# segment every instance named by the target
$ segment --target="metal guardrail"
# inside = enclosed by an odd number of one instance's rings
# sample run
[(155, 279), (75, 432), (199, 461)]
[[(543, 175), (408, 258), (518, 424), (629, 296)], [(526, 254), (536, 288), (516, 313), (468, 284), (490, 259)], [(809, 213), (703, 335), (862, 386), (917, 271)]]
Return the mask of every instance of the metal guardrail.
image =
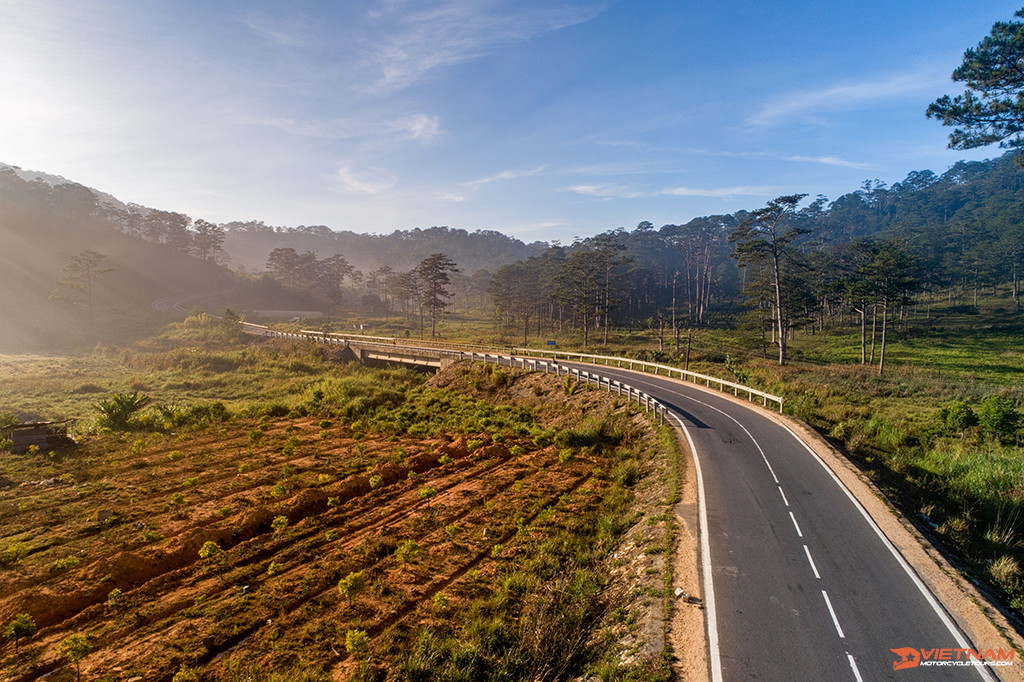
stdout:
[(605, 356), (563, 351), (556, 351), (533, 349), (514, 348), (513, 352), (531, 355), (548, 355), (569, 360), (577, 358), (582, 362), (609, 366), (614, 362), (616, 367), (632, 369), (639, 368), (646, 372), (650, 371), (658, 375), (663, 373), (667, 376), (677, 375), (680, 380), (688, 380), (697, 384), (703, 383), (709, 387), (717, 385), (720, 391), (727, 392), (726, 387), (731, 388), (735, 396), (739, 397), (741, 393), (746, 393), (749, 401), (754, 402), (754, 396), (761, 398), (766, 408), (770, 400), (778, 405), (779, 412), (783, 412), (784, 398), (737, 383), (711, 376), (661, 364), (612, 356)]
[[(753, 403), (756, 395), (766, 408), (769, 402), (777, 403), (779, 412), (783, 412), (784, 398), (731, 381), (666, 365), (620, 357), (541, 349), (512, 348), (508, 354), (500, 353), (510, 349), (488, 348), (466, 344), (439, 343), (435, 344), (416, 344), (390, 337), (381, 337), (349, 334), (327, 333), (304, 329), (299, 332), (277, 332), (266, 326), (243, 322), (241, 327), (251, 333), (267, 336), (311, 340), (319, 343), (338, 344), (354, 343), (391, 350), (405, 348), (409, 350), (427, 350), (458, 359), (471, 359), (489, 362), (489, 358), (506, 358), (511, 363), (526, 363), (512, 366), (527, 367), (547, 372), (551, 366), (560, 368), (556, 373), (560, 373), (561, 366), (538, 359), (516, 356), (550, 356), (567, 360), (609, 366), (634, 370), (638, 369), (658, 375), (675, 376), (680, 380), (705, 385), (710, 388), (717, 386), (720, 391), (727, 392), (727, 386), (738, 398), (744, 394)], [(584, 372), (587, 382), (600, 375)], [(629, 385), (614, 382), (607, 384), (610, 391), (612, 385), (617, 384), (625, 388)], [(646, 400), (661, 404), (652, 397), (642, 393)], [(565, 368), (568, 374), (572, 368)]]

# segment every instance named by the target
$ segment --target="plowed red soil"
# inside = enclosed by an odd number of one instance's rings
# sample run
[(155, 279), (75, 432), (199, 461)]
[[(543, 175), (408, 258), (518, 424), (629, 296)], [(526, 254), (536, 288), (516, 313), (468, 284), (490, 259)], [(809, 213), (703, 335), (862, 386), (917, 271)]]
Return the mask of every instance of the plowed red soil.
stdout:
[[(73, 672), (59, 656), (57, 643), (70, 634), (89, 633), (94, 649), (82, 664), (86, 679), (168, 679), (184, 664), (214, 671), (238, 655), (272, 667), (327, 660), (345, 673), (344, 633), (350, 628), (366, 630), (370, 636), (405, 619), (415, 623), (440, 590), (454, 603), (500, 562), (515, 561), (517, 534), (543, 509), (587, 485), (594, 463), (582, 457), (560, 464), (556, 448), (537, 448), (529, 440), (494, 443), (486, 436), (441, 440), (355, 440), (348, 428), (320, 428), (315, 420), (271, 422), (258, 446), (249, 442), (248, 431), (259, 424), (232, 424), (230, 436), (213, 429), (182, 438), (151, 436), (134, 454), (130, 441), (104, 452), (87, 446), (69, 456), (81, 460), (80, 481), (27, 482), (0, 492), (0, 535), (29, 549), (29, 554), (0, 571), (0, 623), (8, 623), (18, 613), (30, 613), (40, 631), (16, 652), (7, 644), (0, 659), (3, 680), (32, 680), (57, 670), (49, 679), (72, 679)], [(350, 603), (337, 590), (338, 579), (354, 571), (366, 571), (369, 588)], [(198, 550), (212, 540), (225, 551), (221, 561), (202, 561)], [(394, 552), (406, 540), (417, 543), (419, 555), (403, 561)], [(282, 454), (288, 438), (299, 439), (290, 455)], [(287, 527), (274, 531), (274, 518), (287, 518)]]

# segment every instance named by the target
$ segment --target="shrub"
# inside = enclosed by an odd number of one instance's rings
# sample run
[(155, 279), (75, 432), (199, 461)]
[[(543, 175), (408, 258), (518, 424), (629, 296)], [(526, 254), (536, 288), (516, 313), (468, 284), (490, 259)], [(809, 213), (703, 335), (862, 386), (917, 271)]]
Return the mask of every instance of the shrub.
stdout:
[(402, 542), (395, 551), (395, 557), (400, 561), (404, 563), (409, 562), (417, 558), (421, 552), (421, 548), (415, 541), (410, 539)]
[(382, 486), (384, 481), (382, 477), (378, 475), (374, 475), (369, 478), (369, 484), (372, 489), (376, 489)]
[(200, 678), (199, 671), (196, 669), (183, 664), (173, 677), (171, 682), (199, 682)]
[(100, 425), (115, 430), (125, 430), (130, 428), (132, 417), (152, 402), (152, 398), (135, 391), (131, 393), (114, 393), (107, 399), (94, 404), (94, 408), (101, 412)]
[(1009, 440), (1017, 431), (1020, 421), (1020, 414), (1015, 408), (1014, 404), (1009, 399), (999, 396), (988, 396), (981, 402), (978, 412), (978, 422), (984, 431), (990, 435), (1002, 441)]
[(19, 541), (14, 541), (7, 546), (0, 558), (0, 564), (4, 565), (17, 563), (26, 557), (29, 553), (29, 548), (26, 543)]
[(278, 532), (285, 529), (288, 525), (288, 518), (283, 515), (277, 515), (272, 521), (271, 526), (274, 532)]
[(215, 541), (206, 541), (198, 552), (199, 558), (211, 564), (217, 564), (224, 560), (225, 551)]
[(595, 445), (600, 441), (601, 433), (594, 429), (581, 429), (577, 430), (567, 430), (561, 431), (554, 436), (554, 443), (561, 448), (580, 448)]
[(8, 639), (13, 640), (17, 651), (20, 645), (20, 640), (27, 637), (31, 637), (36, 631), (36, 624), (30, 615), (26, 613), (19, 613), (15, 617), (4, 629), (4, 636)]
[(955, 401), (941, 407), (937, 415), (944, 427), (949, 431), (962, 432), (979, 424), (978, 417), (969, 404), (963, 401)]
[(339, 580), (338, 587), (339, 591), (346, 599), (351, 604), (356, 597), (366, 588), (366, 579), (365, 572), (361, 571), (356, 572), (352, 572)]
[(81, 558), (73, 556), (69, 556), (58, 559), (53, 562), (54, 567), (60, 570), (77, 567), (81, 562)]
[(345, 647), (347, 652), (356, 659), (362, 660), (368, 658), (369, 654), (369, 638), (366, 631), (356, 629), (354, 630), (347, 630), (345, 638)]

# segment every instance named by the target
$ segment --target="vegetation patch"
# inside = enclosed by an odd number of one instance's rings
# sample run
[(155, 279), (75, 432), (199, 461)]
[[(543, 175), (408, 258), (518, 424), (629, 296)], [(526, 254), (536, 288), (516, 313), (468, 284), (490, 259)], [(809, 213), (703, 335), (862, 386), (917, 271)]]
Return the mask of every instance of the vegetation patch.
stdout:
[[(0, 669), (12, 677), (49, 675), (56, 682), (74, 679), (80, 667), (83, 679), (326, 680), (338, 676), (403, 679), (560, 678), (611, 665), (623, 670), (657, 665), (661, 655), (622, 651), (617, 639), (607, 636), (613, 566), (609, 558), (625, 530), (638, 523), (633, 501), (640, 478), (659, 475), (652, 426), (634, 408), (605, 393), (584, 388), (566, 406), (558, 381), (514, 371), (493, 382), (490, 368), (461, 364), (430, 380), (418, 373), (331, 366), (304, 347), (269, 346), (246, 350), (255, 368), (274, 362), (279, 376), (298, 353), (325, 370), (284, 400), (285, 414), (272, 416), (265, 403), (247, 403), (222, 385), (216, 396), (224, 409), (182, 402), (171, 416), (158, 401), (125, 414), (115, 429), (99, 409), (74, 446), (56, 453), (3, 454), (1, 474), (19, 486), (0, 491), (0, 625), (9, 628), (12, 645), (0, 653)], [(219, 369), (209, 364), (190, 379), (206, 386)], [(156, 387), (164, 370), (155, 370), (148, 382)]]

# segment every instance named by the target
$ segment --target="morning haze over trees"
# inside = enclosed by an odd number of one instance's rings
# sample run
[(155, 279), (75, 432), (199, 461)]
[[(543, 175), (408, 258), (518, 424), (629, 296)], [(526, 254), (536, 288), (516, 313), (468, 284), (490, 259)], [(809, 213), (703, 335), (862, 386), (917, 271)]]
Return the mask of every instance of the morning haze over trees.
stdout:
[[(272, 228), (253, 224), (220, 226), (177, 213), (104, 203), (84, 186), (23, 181), (12, 168), (0, 173), (14, 248), (5, 251), (11, 285), (3, 291), (11, 302), (38, 300), (42, 290), (53, 297), (33, 325), (92, 319), (105, 320), (107, 330), (128, 326), (127, 301), (145, 311), (160, 296), (235, 289), (243, 308), (317, 309), (334, 318), (406, 320), (417, 330), (421, 314), (435, 334), (446, 313), (488, 318), (526, 342), (550, 334), (576, 334), (585, 346), (606, 342), (609, 328), (657, 328), (660, 340), (676, 349), (687, 329), (741, 327), (755, 333), (758, 353), (785, 363), (789, 340), (800, 334), (827, 334), (853, 324), (858, 330), (860, 362), (882, 368), (888, 331), (912, 316), (927, 316), (935, 296), (973, 307), (1005, 290), (1018, 310), (1024, 245), (1024, 173), (1012, 152), (988, 161), (958, 162), (944, 172), (914, 171), (891, 187), (875, 179), (834, 200), (796, 195), (776, 198), (760, 208), (657, 227), (645, 222), (632, 229), (618, 228), (565, 245), (526, 244), (496, 233), (434, 228), (354, 239), (319, 228)], [(441, 253), (450, 263), (443, 286), (423, 277), (422, 264)], [(234, 259), (232, 243), (241, 251), (268, 247), (260, 266), (229, 268)], [(75, 273), (91, 260), (101, 259), (102, 268)], [(353, 257), (337, 249), (344, 242), (352, 246)]]

